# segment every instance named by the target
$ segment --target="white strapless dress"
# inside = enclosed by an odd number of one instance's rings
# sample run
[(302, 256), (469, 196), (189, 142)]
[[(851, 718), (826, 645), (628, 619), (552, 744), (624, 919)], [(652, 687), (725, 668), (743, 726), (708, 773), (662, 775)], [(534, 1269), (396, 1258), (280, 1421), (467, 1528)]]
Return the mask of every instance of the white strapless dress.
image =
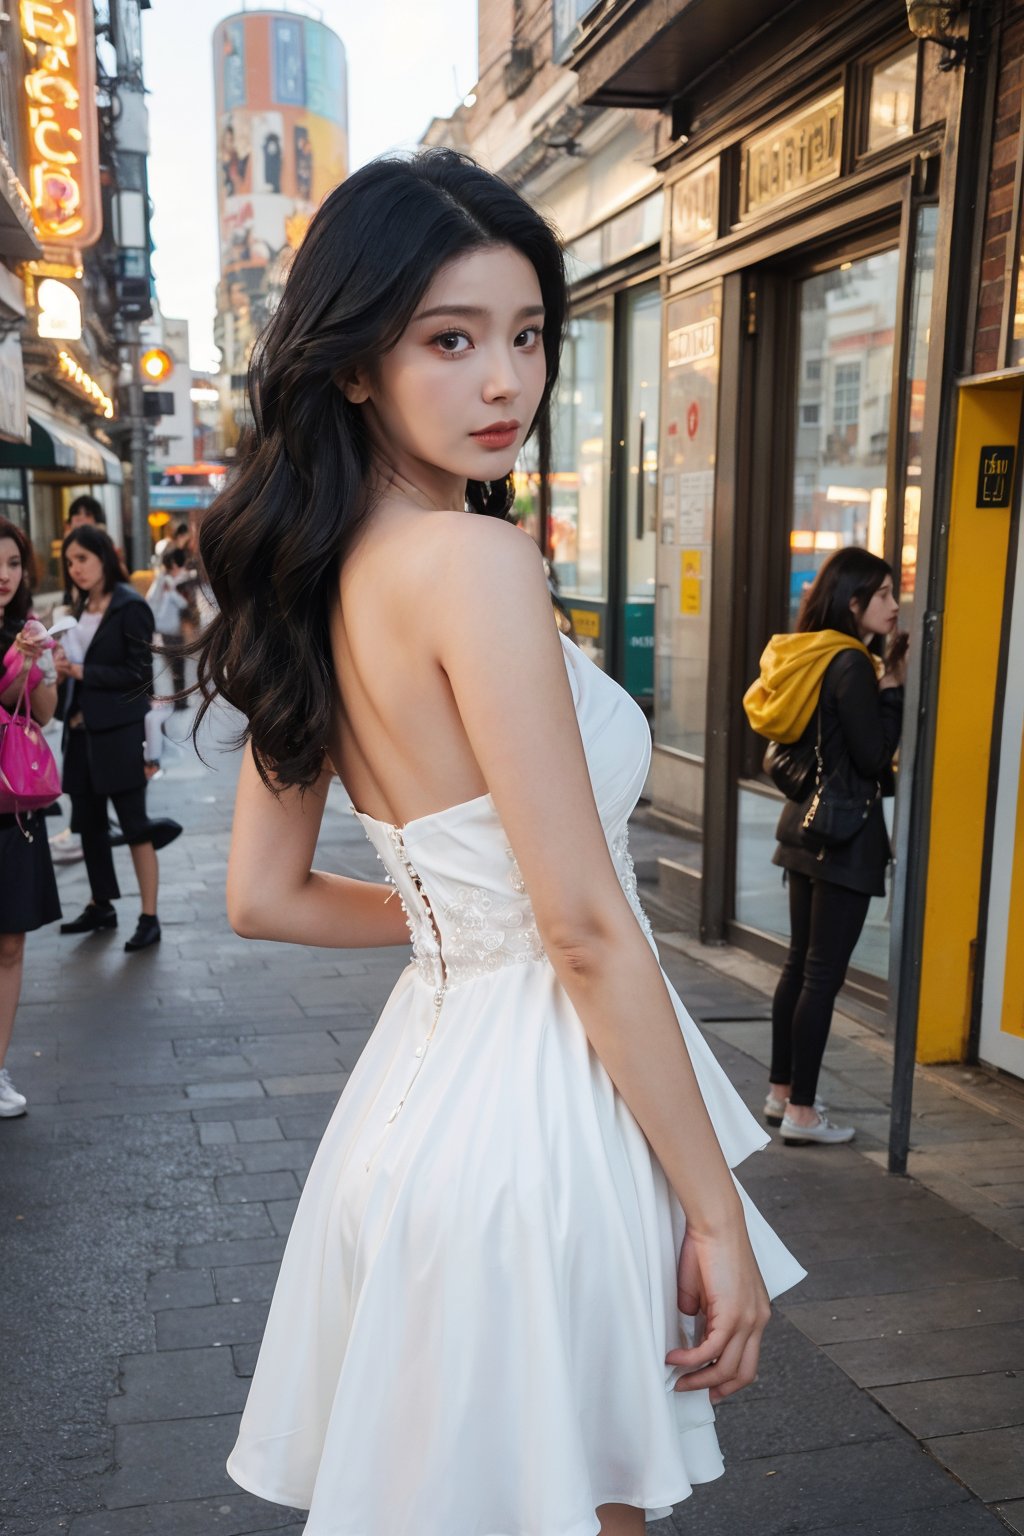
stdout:
[[(294, 1219), (229, 1474), (240, 1486), (265, 1499), (310, 1511), (305, 1536), (596, 1536), (596, 1507), (613, 1501), (643, 1507), (653, 1519), (724, 1470), (707, 1392), (677, 1393), (665, 1352), (694, 1337), (676, 1305), (676, 1272), (684, 1215), (634, 1118), (603, 1069), (543, 949), (524, 884), (489, 794), (396, 827), (356, 812), (407, 909), (414, 948), (323, 1136)], [(564, 652), (596, 801), (620, 881), (653, 948), (650, 926), (639, 904), (625, 829), (647, 775), (651, 749), (647, 719), (630, 697), (566, 639)], [(765, 1145), (769, 1137), (746, 1109), (666, 978), (700, 1087), (730, 1167)], [(744, 1195), (749, 1231), (768, 1291), (777, 1296), (805, 1273)]]

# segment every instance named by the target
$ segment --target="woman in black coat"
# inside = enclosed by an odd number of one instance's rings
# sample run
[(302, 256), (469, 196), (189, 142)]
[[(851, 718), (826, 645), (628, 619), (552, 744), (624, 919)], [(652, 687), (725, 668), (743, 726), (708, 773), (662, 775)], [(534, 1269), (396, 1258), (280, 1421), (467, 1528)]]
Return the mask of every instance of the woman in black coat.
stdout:
[(83, 659), (71, 661), (62, 650), (57, 655), (58, 674), (70, 682), (64, 704), (64, 751), (63, 788), (72, 800), (72, 826), (80, 833), (91, 894), (90, 902), (76, 919), (61, 926), (61, 933), (82, 933), (118, 925), (113, 901), (120, 896), (111, 850), (106, 800), (112, 801), (132, 856), (143, 908), (135, 932), (124, 947), (131, 952), (158, 943), (161, 935), (157, 914), (158, 864), (145, 802), (144, 722), (153, 688), (153, 614), (147, 602), (126, 582), (126, 573), (106, 531), (85, 524), (71, 531), (64, 543), (65, 568), (79, 622), (74, 635)]
[(833, 1011), (873, 896), (883, 896), (891, 852), (881, 797), (894, 794), (893, 759), (901, 733), (906, 655), (905, 636), (889, 649), (889, 661), (881, 660), (897, 628), (898, 608), (891, 569), (885, 562), (860, 548), (840, 550), (825, 564), (803, 601), (795, 635), (775, 638), (762, 659), (762, 698), (791, 718), (811, 714), (794, 740), (793, 758), (814, 763), (818, 733), (825, 777), (837, 770), (848, 792), (872, 804), (860, 829), (844, 844), (815, 851), (801, 839), (801, 825), (806, 808), (802, 801), (787, 800), (778, 823), (774, 863), (788, 872), (792, 943), (773, 999), (771, 1080), (764, 1112), (770, 1123), (780, 1125), (786, 1144), (851, 1141), (854, 1129), (832, 1124), (817, 1097), (817, 1084)]

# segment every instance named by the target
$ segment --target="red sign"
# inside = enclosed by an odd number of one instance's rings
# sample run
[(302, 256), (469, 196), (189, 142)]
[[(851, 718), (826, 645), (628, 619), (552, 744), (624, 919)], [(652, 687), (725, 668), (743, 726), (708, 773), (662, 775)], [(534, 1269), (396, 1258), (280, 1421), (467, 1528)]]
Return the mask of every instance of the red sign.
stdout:
[(687, 410), (686, 425), (687, 423), (687, 432), (690, 439), (695, 438), (699, 425), (699, 409), (696, 402), (691, 402)]

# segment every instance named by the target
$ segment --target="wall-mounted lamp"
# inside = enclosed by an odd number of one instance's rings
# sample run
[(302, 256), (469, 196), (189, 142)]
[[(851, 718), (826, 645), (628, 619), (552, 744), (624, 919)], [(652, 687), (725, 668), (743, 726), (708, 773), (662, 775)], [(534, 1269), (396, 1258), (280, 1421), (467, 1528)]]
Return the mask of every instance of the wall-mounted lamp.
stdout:
[(948, 70), (963, 62), (968, 50), (968, 40), (954, 30), (954, 25), (962, 9), (960, 0), (906, 0), (909, 30), (916, 36), (936, 43), (947, 51), (947, 56), (940, 64), (941, 69)]

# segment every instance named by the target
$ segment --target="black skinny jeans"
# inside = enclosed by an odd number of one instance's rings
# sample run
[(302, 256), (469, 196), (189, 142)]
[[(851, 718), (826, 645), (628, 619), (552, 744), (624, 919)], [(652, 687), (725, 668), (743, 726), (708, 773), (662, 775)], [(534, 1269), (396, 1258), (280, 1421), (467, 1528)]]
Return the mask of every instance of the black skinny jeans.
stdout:
[(844, 981), (849, 962), (866, 919), (871, 896), (789, 870), (791, 946), (773, 999), (771, 1083), (791, 1085), (790, 1101), (797, 1106), (813, 1106), (821, 1064), (827, 1042), (835, 999)]

